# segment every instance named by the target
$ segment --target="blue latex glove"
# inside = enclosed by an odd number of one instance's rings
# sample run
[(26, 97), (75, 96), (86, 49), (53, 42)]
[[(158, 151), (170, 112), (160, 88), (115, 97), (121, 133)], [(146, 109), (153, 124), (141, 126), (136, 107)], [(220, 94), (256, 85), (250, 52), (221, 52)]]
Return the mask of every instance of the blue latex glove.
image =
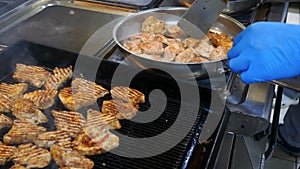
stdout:
[(228, 52), (229, 66), (233, 72), (241, 73), (241, 80), (247, 84), (257, 82), (261, 82), (280, 79), (288, 78), (300, 75), (300, 26), (288, 24), (271, 22), (260, 22), (252, 25), (238, 35), (234, 40), (233, 48)]

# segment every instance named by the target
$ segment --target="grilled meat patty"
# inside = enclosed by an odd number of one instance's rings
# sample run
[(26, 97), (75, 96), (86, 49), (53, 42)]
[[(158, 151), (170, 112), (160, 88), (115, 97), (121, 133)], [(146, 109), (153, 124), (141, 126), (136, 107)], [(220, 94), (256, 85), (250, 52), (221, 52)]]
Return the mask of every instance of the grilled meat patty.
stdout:
[(126, 102), (130, 102), (134, 104), (140, 103), (144, 103), (145, 101), (145, 97), (143, 93), (139, 91), (138, 90), (123, 86), (115, 86), (117, 87), (113, 87), (110, 91), (113, 98), (114, 99), (118, 99), (122, 100)]
[(85, 126), (74, 140), (74, 145), (73, 149), (79, 152), (84, 155), (89, 155), (87, 156), (94, 155), (104, 153), (109, 151), (119, 146), (119, 139), (120, 138), (108, 131), (109, 127), (107, 126)]
[(1, 93), (0, 94), (0, 112), (10, 112), (12, 107), (12, 101), (5, 95)]
[(29, 122), (19, 121), (21, 120), (15, 120), (13, 123), (12, 127), (8, 133), (4, 135), (3, 140), (5, 144), (13, 144), (28, 143), (33, 142), (37, 135), (41, 133), (46, 132), (46, 128), (39, 126)]
[(13, 157), (13, 160), (15, 164), (24, 165), (28, 167), (26, 168), (43, 168), (47, 166), (50, 162), (51, 158), (50, 153), (47, 149), (37, 147), (36, 145), (29, 143), (27, 144), (25, 144), (19, 145), (15, 154)]
[(68, 132), (66, 131), (49, 131), (51, 132), (47, 132), (39, 134), (35, 139), (34, 142), (38, 147), (49, 148), (53, 145), (56, 145), (67, 148), (71, 148), (72, 146), (72, 139)]
[(82, 155), (75, 151), (74, 151), (71, 149), (64, 148), (56, 145), (52, 146), (51, 145), (50, 151), (51, 155), (54, 160), (61, 168), (68, 167), (73, 168), (77, 168), (92, 169), (94, 165), (94, 162), (91, 160)]
[(108, 90), (107, 90), (100, 85), (94, 82), (80, 78), (75, 78), (72, 82), (72, 89), (74, 93), (83, 92), (83, 93), (87, 93), (94, 96), (97, 100), (98, 99), (104, 96), (109, 93)]
[(96, 110), (89, 109), (87, 112), (87, 124), (85, 125), (93, 126), (97, 126), (108, 125), (110, 129), (120, 129), (121, 127), (121, 125), (118, 120), (114, 114), (103, 113)]
[(47, 90), (55, 90), (59, 88), (62, 84), (66, 82), (66, 81), (71, 79), (73, 74), (72, 70), (72, 66), (70, 66), (66, 68), (60, 68), (56, 67), (53, 71), (54, 74), (50, 76), (50, 77), (45, 83), (45, 85), (44, 85)]
[(9, 161), (11, 161), (17, 148), (13, 146), (9, 146), (4, 144), (1, 142), (0, 143), (0, 165), (2, 166), (6, 165)]
[(102, 108), (102, 112), (106, 114), (111, 114), (115, 115), (118, 119), (131, 119), (135, 116), (138, 111), (139, 106), (137, 105), (139, 104), (133, 105), (133, 104), (128, 102), (124, 102), (121, 100), (116, 100), (112, 99), (114, 100), (107, 100), (103, 101)]
[(0, 129), (5, 128), (3, 127), (8, 127), (12, 126), (13, 122), (10, 118), (3, 114), (1, 114), (0, 117)]
[(19, 82), (28, 82), (35, 86), (35, 87), (40, 88), (51, 75), (51, 73), (43, 68), (38, 66), (30, 66), (22, 64), (16, 64), (16, 69), (13, 75), (13, 78)]
[(25, 99), (17, 99), (19, 100), (15, 100), (13, 105), (12, 112), (13, 115), (20, 120), (24, 121), (38, 124), (41, 123), (46, 123), (48, 120), (46, 116), (41, 112), (31, 100)]
[(1, 83), (0, 86), (0, 93), (1, 93), (7, 96), (12, 99), (16, 99), (21, 97), (24, 93), (25, 92), (26, 92), (28, 88), (28, 84), (24, 83), (10, 84), (5, 83)]
[(55, 97), (57, 93), (57, 90), (38, 90), (28, 93), (24, 94), (23, 97), (25, 99), (31, 100), (37, 107), (37, 108), (42, 109), (46, 109), (50, 107), (54, 104), (55, 100)]
[(85, 118), (83, 117), (81, 113), (75, 112), (64, 111), (52, 110), (51, 112), (55, 120), (55, 125), (57, 130), (67, 131), (71, 137), (75, 137), (79, 132), (83, 126), (86, 122)]

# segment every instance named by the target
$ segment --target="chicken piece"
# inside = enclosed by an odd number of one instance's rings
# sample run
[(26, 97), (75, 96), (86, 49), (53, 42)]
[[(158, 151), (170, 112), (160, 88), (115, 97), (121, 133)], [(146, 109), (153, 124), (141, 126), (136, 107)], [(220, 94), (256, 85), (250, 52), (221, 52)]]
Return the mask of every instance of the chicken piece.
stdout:
[(171, 26), (167, 28), (165, 34), (167, 36), (173, 38), (180, 38), (180, 39), (185, 37), (187, 36), (185, 31), (180, 28), (181, 27), (175, 26)]
[(16, 164), (14, 165), (9, 169), (28, 169), (28, 168), (18, 164)]
[(200, 44), (197, 45), (199, 46), (194, 47), (194, 50), (197, 56), (204, 56), (209, 58), (211, 54), (214, 50), (215, 48), (210, 44), (209, 43), (207, 40), (202, 40), (201, 39)]
[(57, 93), (57, 90), (38, 90), (28, 93), (24, 94), (23, 97), (25, 99), (31, 100), (37, 107), (37, 108), (42, 109), (46, 109), (50, 107), (54, 104), (55, 100), (55, 97)]
[(51, 112), (53, 116), (55, 119), (55, 125), (57, 130), (63, 131), (67, 131), (71, 137), (75, 137), (81, 129), (86, 122), (86, 121), (81, 113), (75, 112), (64, 111), (52, 110)]
[(213, 60), (217, 60), (227, 58), (227, 51), (226, 47), (222, 46), (217, 46), (219, 47), (215, 48), (214, 49), (210, 55), (210, 58)]
[(188, 63), (193, 61), (195, 58), (196, 57), (195, 50), (191, 48), (189, 48), (185, 50), (177, 55), (175, 59), (176, 62)]
[(166, 22), (155, 18), (153, 16), (149, 16), (149, 18), (148, 16), (142, 24), (142, 28), (141, 26), (142, 32), (150, 33), (151, 32), (155, 33), (164, 34), (166, 30), (167, 26)]
[(46, 128), (42, 127), (43, 126), (38, 126), (29, 122), (26, 122), (18, 120), (14, 120), (12, 127), (8, 133), (4, 135), (3, 140), (5, 144), (13, 144), (28, 143), (33, 142), (33, 141), (39, 133), (40, 134), (46, 132)]
[(129, 51), (133, 53), (140, 54), (142, 53), (142, 51), (140, 47), (140, 45), (142, 41), (140, 39), (136, 39), (134, 40), (130, 40), (123, 43), (125, 44), (123, 44), (125, 48), (129, 50)]
[(24, 165), (28, 167), (26, 168), (43, 168), (47, 166), (50, 162), (51, 158), (50, 152), (46, 149), (37, 147), (36, 145), (29, 143), (27, 144), (23, 144), (19, 145), (15, 154), (13, 157), (13, 160), (15, 164)]
[(184, 51), (185, 50), (183, 46), (177, 43), (174, 44), (169, 46), (168, 45), (165, 49), (165, 52), (162, 58), (163, 61), (171, 62), (175, 60), (176, 55)]
[(163, 45), (162, 42), (156, 41), (144, 41), (146, 42), (142, 42), (140, 45), (140, 49), (141, 48), (144, 54), (155, 55), (159, 55), (163, 53), (164, 51)]
[(63, 89), (59, 92), (58, 96), (63, 105), (68, 109), (72, 111), (75, 111), (81, 109), (81, 108), (86, 106), (93, 105), (96, 101), (97, 99), (94, 95), (87, 92), (76, 92), (78, 93), (72, 92), (72, 88), (68, 87)]
[(5, 95), (1, 93), (0, 94), (0, 112), (10, 112), (12, 108), (12, 101)]
[(0, 130), (5, 127), (8, 127), (12, 126), (13, 122), (10, 118), (3, 114), (1, 114), (0, 117)]
[(88, 156), (92, 155), (101, 154), (109, 151), (119, 146), (119, 138), (115, 135), (109, 132), (108, 130), (108, 126), (85, 126), (74, 140), (74, 145), (73, 149), (77, 151), (83, 155), (88, 155)]
[(233, 44), (233, 41), (228, 35), (221, 33), (214, 32), (210, 31), (207, 35), (209, 39), (213, 44), (214, 45), (217, 47), (217, 46), (221, 46), (225, 47), (227, 51), (231, 48), (232, 48)]
[(29, 82), (33, 85), (38, 88), (42, 87), (42, 86), (45, 82), (51, 75), (51, 73), (43, 68), (38, 66), (29, 66), (22, 64), (16, 64), (16, 70), (13, 75), (13, 78), (19, 82)]
[(0, 143), (0, 166), (4, 166), (5, 165), (12, 160), (12, 159), (17, 148), (13, 146), (9, 146), (4, 144), (1, 142)]
[(24, 83), (13, 84), (1, 83), (0, 86), (0, 93), (4, 94), (5, 95), (11, 99), (17, 99), (21, 97), (24, 93), (25, 92), (26, 92), (28, 88), (28, 84)]
[(70, 149), (65, 148), (55, 145), (53, 146), (51, 146), (50, 150), (51, 156), (54, 160), (61, 168), (68, 167), (73, 168), (77, 168), (92, 169), (94, 166), (94, 162), (77, 152)]
[(20, 120), (37, 124), (42, 123), (46, 123), (48, 120), (46, 116), (41, 112), (31, 100), (25, 99), (17, 99), (19, 100), (15, 100), (14, 103), (12, 110), (12, 114), (17, 118)]
[(60, 131), (52, 131), (39, 134), (35, 139), (34, 142), (38, 147), (46, 148), (50, 148), (51, 146), (56, 145), (67, 148), (71, 148), (72, 146), (72, 139), (70, 135), (67, 131), (62, 131), (58, 130)]
[(121, 125), (118, 120), (114, 114), (103, 113), (96, 110), (89, 109), (87, 112), (87, 122), (86, 126), (101, 126), (105, 125), (109, 126), (109, 129), (120, 129), (121, 127)]
[(168, 38), (163, 35), (159, 34), (156, 34), (155, 36), (155, 40), (161, 42), (166, 45), (171, 46), (169, 45), (173, 45), (175, 44), (179, 46), (183, 46), (183, 44), (181, 40), (182, 39), (175, 38), (177, 39), (172, 38)]
[(102, 112), (107, 114), (111, 114), (115, 115), (118, 119), (131, 119), (135, 116), (138, 111), (139, 106), (138, 105), (138, 104), (133, 105), (132, 103), (128, 102), (124, 102), (121, 100), (105, 100), (107, 101), (103, 101), (102, 110)]
[(130, 36), (130, 40), (141, 40), (141, 42), (151, 41), (155, 41), (156, 39), (156, 34), (152, 32), (148, 33), (141, 33)]
[(60, 68), (56, 67), (53, 71), (54, 74), (50, 76), (50, 77), (45, 83), (45, 85), (44, 85), (47, 90), (55, 90), (59, 88), (62, 84), (66, 82), (66, 81), (71, 79), (73, 74), (72, 70), (72, 66), (70, 66), (66, 68)]
[(116, 86), (111, 89), (111, 92), (110, 90), (113, 99), (120, 99), (126, 102), (129, 102), (135, 104), (140, 103), (144, 103), (145, 101), (145, 95), (141, 92), (135, 89), (123, 86)]
[(198, 47), (201, 42), (201, 40), (200, 39), (196, 39), (191, 37), (189, 38), (187, 38), (184, 40), (182, 42), (185, 48), (193, 48)]
[(107, 90), (100, 85), (94, 82), (80, 78), (75, 78), (72, 82), (72, 89), (74, 93), (81, 92), (87, 93), (94, 96), (97, 100), (98, 99), (105, 96), (105, 95), (109, 93), (108, 90)]

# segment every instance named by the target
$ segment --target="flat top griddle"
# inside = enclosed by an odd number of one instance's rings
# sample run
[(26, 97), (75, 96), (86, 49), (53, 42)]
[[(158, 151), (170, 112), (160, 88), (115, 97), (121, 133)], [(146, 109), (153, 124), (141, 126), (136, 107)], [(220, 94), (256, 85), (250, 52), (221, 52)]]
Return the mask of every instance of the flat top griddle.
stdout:
[[(116, 131), (129, 137), (144, 138), (154, 136), (163, 132), (169, 128), (177, 118), (179, 107), (184, 108), (184, 111), (188, 113), (193, 111), (198, 110), (198, 114), (190, 131), (180, 143), (168, 151), (159, 155), (146, 158), (129, 158), (116, 155), (109, 152), (104, 154), (88, 157), (95, 162), (95, 168), (123, 168), (127, 169), (132, 168), (185, 168), (187, 161), (190, 157), (202, 127), (205, 121), (208, 111), (205, 107), (194, 107), (188, 103), (181, 102), (178, 87), (175, 81), (164, 76), (160, 76), (144, 71), (137, 75), (133, 80), (130, 87), (135, 88), (143, 92), (147, 98), (150, 92), (155, 89), (160, 89), (165, 92), (167, 99), (167, 105), (160, 117), (151, 122), (143, 124), (127, 120), (120, 120), (122, 128)], [(7, 49), (0, 54), (0, 82), (13, 83), (17, 82), (11, 77), (15, 69), (15, 64), (18, 63), (41, 66), (50, 70), (56, 67), (65, 67), (75, 64), (78, 54), (68, 52), (61, 50), (24, 41), (20, 41)], [(111, 79), (115, 69), (118, 67), (118, 63), (104, 60), (97, 72), (96, 81), (104, 87), (109, 90), (111, 86)], [(49, 131), (55, 130), (54, 120), (50, 112), (53, 109), (66, 110), (57, 97), (55, 104), (50, 108), (43, 111), (48, 117), (48, 123), (42, 124)], [(204, 104), (210, 101), (210, 95), (209, 90), (200, 90), (200, 95)], [(150, 102), (146, 98), (146, 103), (141, 105), (141, 111), (149, 109), (152, 103), (160, 102), (160, 97)], [(97, 101), (99, 107), (103, 101), (112, 98), (109, 95)], [(86, 63), (92, 63), (98, 59), (91, 57), (86, 57)], [(45, 168), (59, 168), (52, 159), (51, 164)], [(0, 140), (3, 136), (10, 128), (6, 128), (0, 131)], [(85, 117), (88, 107), (79, 110)], [(32, 85), (28, 91), (37, 90)], [(12, 161), (4, 167), (13, 166)], [(85, 76), (83, 67), (80, 76)], [(159, 107), (154, 107), (153, 111), (162, 109)], [(14, 119), (10, 112), (6, 114)], [(154, 141), (152, 146), (159, 146)], [(69, 82), (63, 87), (70, 86)], [(172, 139), (171, 136), (165, 140)], [(121, 139), (119, 144), (123, 144)], [(113, 84), (114, 86), (120, 84)]]

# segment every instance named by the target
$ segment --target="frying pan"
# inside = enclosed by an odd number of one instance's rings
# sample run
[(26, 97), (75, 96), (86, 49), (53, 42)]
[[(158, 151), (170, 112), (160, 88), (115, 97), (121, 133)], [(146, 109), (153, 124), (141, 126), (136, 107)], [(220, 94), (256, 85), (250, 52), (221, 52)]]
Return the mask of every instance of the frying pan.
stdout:
[[(149, 16), (153, 16), (158, 19), (163, 20), (167, 23), (168, 26), (177, 25), (177, 23), (188, 8), (180, 7), (162, 7), (141, 12), (125, 17), (116, 24), (113, 31), (113, 37), (118, 46), (127, 54), (126, 61), (135, 66), (142, 69), (157, 69), (162, 70), (169, 73), (171, 72), (173, 76), (186, 79), (199, 78), (199, 79), (215, 76), (222, 75), (224, 71), (224, 66), (226, 67), (227, 63), (227, 59), (223, 59), (205, 62), (185, 63), (169, 62), (157, 60), (153, 60), (130, 52), (129, 50), (124, 47), (122, 42), (127, 39), (131, 36), (135, 34), (141, 33), (141, 26), (145, 19)], [(224, 14), (220, 14), (210, 30), (219, 33), (223, 33), (227, 35), (231, 38), (233, 38), (245, 28), (241, 23), (234, 19)]]

